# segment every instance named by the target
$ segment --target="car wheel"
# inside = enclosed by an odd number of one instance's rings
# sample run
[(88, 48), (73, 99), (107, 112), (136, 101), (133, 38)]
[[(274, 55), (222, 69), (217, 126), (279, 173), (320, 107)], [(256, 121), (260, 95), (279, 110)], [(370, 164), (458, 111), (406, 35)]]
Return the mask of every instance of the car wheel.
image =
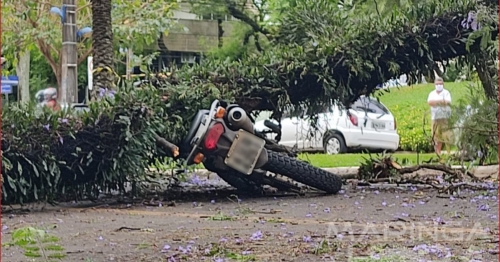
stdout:
[(324, 147), (325, 153), (330, 155), (344, 153), (347, 151), (347, 148), (344, 140), (340, 134), (329, 134), (325, 140), (324, 145)]

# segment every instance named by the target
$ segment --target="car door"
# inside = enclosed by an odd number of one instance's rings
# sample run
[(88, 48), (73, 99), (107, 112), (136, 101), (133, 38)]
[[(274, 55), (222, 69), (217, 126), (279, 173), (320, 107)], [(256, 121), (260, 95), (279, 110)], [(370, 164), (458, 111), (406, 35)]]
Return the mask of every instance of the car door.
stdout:
[(291, 117), (290, 116), (282, 118), (281, 122), (282, 128), (281, 126), (282, 136), (279, 144), (290, 147), (294, 147), (298, 142), (298, 138), (300, 137), (299, 132), (299, 128), (300, 120), (296, 117)]
[[(396, 132), (395, 127), (394, 118), (387, 108), (375, 99), (363, 96), (351, 105), (351, 113), (353, 113), (357, 116), (358, 120), (358, 126), (361, 130), (361, 135), (363, 140), (370, 139), (377, 139), (373, 136), (381, 132)], [(352, 128), (357, 128), (353, 126)]]
[(330, 121), (333, 117), (333, 109), (327, 106), (320, 110), (320, 111), (317, 115), (317, 120), (314, 127), (311, 124), (311, 118), (303, 119), (302, 122), (302, 126), (307, 126), (303, 129), (307, 132), (306, 135), (307, 139), (304, 140), (304, 148), (307, 148), (317, 150), (323, 150), (323, 137), (326, 131), (330, 129)]

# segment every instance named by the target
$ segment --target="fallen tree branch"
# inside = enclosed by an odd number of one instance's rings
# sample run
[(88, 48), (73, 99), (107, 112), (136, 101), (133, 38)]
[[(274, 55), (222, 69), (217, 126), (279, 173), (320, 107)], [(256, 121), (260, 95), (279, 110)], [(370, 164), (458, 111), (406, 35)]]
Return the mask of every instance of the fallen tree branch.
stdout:
[(170, 152), (172, 157), (176, 157), (179, 156), (179, 148), (174, 144), (161, 137), (157, 134), (155, 134), (155, 137), (157, 144), (158, 145)]

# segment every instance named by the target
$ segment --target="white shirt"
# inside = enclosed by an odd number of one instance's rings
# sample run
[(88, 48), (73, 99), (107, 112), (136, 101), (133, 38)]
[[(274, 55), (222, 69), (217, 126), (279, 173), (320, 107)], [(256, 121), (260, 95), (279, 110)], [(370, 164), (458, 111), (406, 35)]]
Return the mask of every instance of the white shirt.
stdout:
[[(451, 107), (448, 105), (444, 106), (431, 106), (431, 120), (450, 118), (451, 114)], [(445, 89), (444, 89), (438, 94), (436, 90), (434, 90), (429, 94), (427, 102), (431, 101), (442, 100), (449, 102), (447, 103), (451, 103), (451, 95), (449, 91)]]

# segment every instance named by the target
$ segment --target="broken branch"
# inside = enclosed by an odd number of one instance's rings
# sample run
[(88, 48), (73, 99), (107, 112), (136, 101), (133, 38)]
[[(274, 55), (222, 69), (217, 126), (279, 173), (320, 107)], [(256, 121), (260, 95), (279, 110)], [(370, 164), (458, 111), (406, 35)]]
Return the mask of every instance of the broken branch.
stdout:
[(162, 147), (168, 151), (171, 152), (172, 156), (175, 157), (179, 156), (179, 148), (174, 144), (161, 137), (157, 134), (155, 134), (155, 137), (157, 144), (158, 145)]

